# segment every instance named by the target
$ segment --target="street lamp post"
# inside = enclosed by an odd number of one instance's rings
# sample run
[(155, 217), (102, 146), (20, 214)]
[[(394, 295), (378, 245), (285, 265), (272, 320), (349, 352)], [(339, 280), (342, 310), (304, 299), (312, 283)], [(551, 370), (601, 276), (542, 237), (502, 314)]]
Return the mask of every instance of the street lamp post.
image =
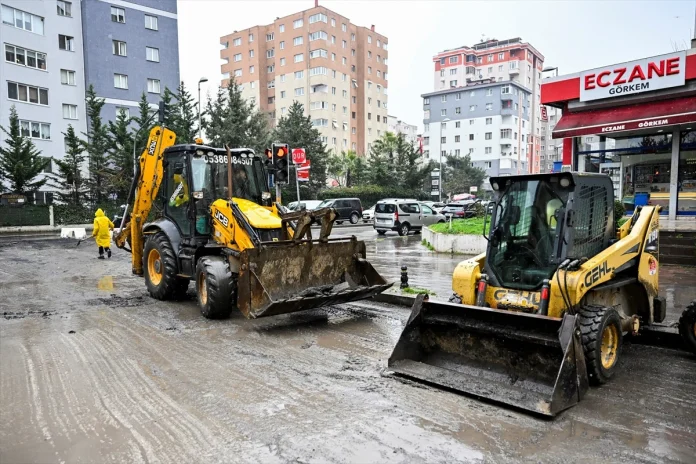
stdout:
[(201, 77), (198, 82), (198, 112), (199, 134), (199, 138), (202, 138), (201, 111), (201, 83), (208, 82), (208, 79), (205, 77)]
[(440, 123), (440, 129), (439, 152), (440, 150), (439, 157), (439, 163), (440, 167), (439, 176), (438, 183), (439, 181), (439, 202), (442, 203), (442, 185), (443, 179), (442, 156), (442, 127), (443, 123), (446, 123), (451, 120), (448, 118), (444, 118)]

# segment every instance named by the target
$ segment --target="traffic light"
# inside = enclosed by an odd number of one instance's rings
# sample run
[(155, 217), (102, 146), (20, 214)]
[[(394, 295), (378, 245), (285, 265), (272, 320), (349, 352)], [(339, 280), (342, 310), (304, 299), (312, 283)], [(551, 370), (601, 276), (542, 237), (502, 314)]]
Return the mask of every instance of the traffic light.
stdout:
[(273, 166), (273, 153), (271, 149), (267, 148), (266, 150), (265, 148), (265, 155), (264, 164), (267, 169), (272, 168)]
[(160, 124), (164, 124), (166, 109), (166, 105), (164, 101), (160, 101), (159, 103), (158, 110), (158, 120)]
[(272, 144), (273, 158), (273, 165), (275, 169), (275, 183), (287, 183), (289, 178), (289, 144)]

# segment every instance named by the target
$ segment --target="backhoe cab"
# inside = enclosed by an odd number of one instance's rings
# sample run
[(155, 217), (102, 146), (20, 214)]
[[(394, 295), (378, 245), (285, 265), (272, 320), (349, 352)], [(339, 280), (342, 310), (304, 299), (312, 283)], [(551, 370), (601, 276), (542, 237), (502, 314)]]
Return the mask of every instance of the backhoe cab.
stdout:
[[(164, 149), (146, 150), (141, 157), (139, 173), (134, 182), (132, 220), (115, 239), (118, 246), (127, 249), (127, 243), (131, 243), (134, 273), (144, 275), (149, 294), (160, 300), (181, 298), (187, 291), (190, 281), (194, 280), (202, 315), (211, 318), (225, 318), (237, 306), (245, 316), (251, 318), (286, 313), (365, 298), (385, 290), (390, 286), (366, 260), (365, 244), (353, 238), (329, 239), (335, 211), (329, 209), (289, 214), (272, 201), (263, 160), (250, 149), (222, 149), (200, 145), (175, 145), (171, 143)], [(169, 134), (169, 130), (156, 128), (151, 132), (152, 146), (156, 147), (161, 137)], [(312, 239), (310, 226), (319, 220), (323, 223), (318, 239)], [(144, 223), (152, 206), (157, 212), (155, 221)]]
[(421, 379), (546, 415), (552, 415), (578, 402), (590, 384), (600, 384), (609, 380), (616, 370), (623, 334), (637, 332), (641, 325), (663, 321), (665, 313), (664, 299), (658, 297), (658, 207), (648, 206), (637, 209), (631, 219), (618, 230), (614, 223), (613, 186), (609, 177), (596, 174), (559, 173), (490, 178), (496, 197), (486, 235), (488, 244), (486, 253), (459, 263), (453, 274), (454, 297), (447, 303), (418, 300), (407, 325), (389, 361), (389, 366), (397, 373)]

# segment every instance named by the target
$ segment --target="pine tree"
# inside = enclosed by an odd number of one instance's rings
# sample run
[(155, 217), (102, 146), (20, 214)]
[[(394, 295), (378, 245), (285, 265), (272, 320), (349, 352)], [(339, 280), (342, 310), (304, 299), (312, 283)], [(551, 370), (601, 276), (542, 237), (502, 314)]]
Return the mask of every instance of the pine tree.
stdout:
[[(111, 139), (110, 157), (113, 163), (113, 167), (110, 179), (110, 184), (120, 200), (125, 202), (134, 176), (134, 167), (133, 134), (128, 130), (132, 119), (123, 112), (119, 112), (115, 122), (109, 121), (109, 132)], [(141, 153), (135, 153), (136, 158)]]
[(150, 130), (158, 122), (155, 122), (155, 111), (151, 108), (149, 103), (148, 103), (146, 94), (143, 91), (138, 107), (138, 116), (132, 118), (132, 121), (135, 125), (134, 130), (138, 132), (136, 139), (136, 153), (139, 155), (144, 149), (148, 139)]
[(56, 159), (55, 161), (58, 167), (58, 174), (54, 176), (54, 181), (51, 183), (53, 187), (60, 189), (56, 194), (60, 202), (75, 205), (81, 205), (87, 196), (86, 180), (83, 175), (82, 170), (82, 166), (85, 161), (84, 148), (72, 125), (69, 125), (66, 133), (63, 133), (67, 151), (63, 159)]
[(177, 110), (177, 106), (176, 95), (166, 86), (161, 98), (161, 101), (164, 105), (164, 119), (163, 124), (167, 127), (173, 130), (176, 125), (178, 117)]
[(0, 148), (0, 171), (8, 182), (10, 191), (17, 194), (33, 193), (39, 189), (47, 182), (49, 178), (36, 179), (50, 161), (40, 156), (41, 151), (37, 150), (30, 138), (22, 135), (20, 129), (19, 118), (14, 104), (10, 109), (9, 128), (0, 127), (8, 137), (5, 141), (5, 146)]
[(172, 123), (173, 130), (177, 135), (177, 143), (193, 143), (198, 135), (198, 120), (197, 103), (185, 87), (183, 80), (175, 93), (174, 110), (175, 116)]
[[(287, 116), (281, 117), (273, 134), (273, 140), (282, 143), (288, 143), (291, 148), (305, 148), (307, 160), (311, 163), (310, 177), (308, 182), (303, 183), (307, 188), (307, 198), (316, 198), (317, 193), (326, 186), (328, 156), (326, 146), (321, 140), (321, 133), (312, 125), (311, 116), (304, 116), (304, 106), (295, 100), (290, 107)], [(290, 186), (295, 189), (295, 175), (290, 175)], [(303, 199), (306, 194), (302, 194)]]
[(105, 99), (97, 97), (96, 92), (91, 84), (86, 93), (86, 104), (88, 132), (86, 134), (87, 140), (82, 142), (87, 152), (89, 169), (89, 178), (86, 184), (89, 186), (90, 200), (94, 203), (101, 203), (107, 198), (110, 188), (108, 181), (109, 174), (108, 157), (108, 151), (111, 146), (111, 142), (108, 131), (108, 126), (104, 124), (101, 115), (101, 111), (105, 103)]
[(239, 85), (232, 78), (228, 87), (219, 89), (214, 101), (209, 98), (206, 107), (205, 113), (207, 117), (203, 124), (206, 132), (208, 144), (217, 147), (223, 147), (226, 143), (231, 147), (246, 147), (254, 149), (258, 153), (263, 153), (264, 149), (268, 147), (270, 131), (267, 115), (254, 109), (253, 105), (243, 99)]

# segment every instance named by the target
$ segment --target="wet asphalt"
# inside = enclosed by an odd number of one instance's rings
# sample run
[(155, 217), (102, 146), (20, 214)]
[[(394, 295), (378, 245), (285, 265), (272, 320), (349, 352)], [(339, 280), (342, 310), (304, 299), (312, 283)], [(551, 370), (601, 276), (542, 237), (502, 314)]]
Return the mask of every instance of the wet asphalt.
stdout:
[[(0, 240), (0, 463), (49, 462), (295, 462), (308, 463), (341, 462), (611, 462), (696, 462), (696, 358), (686, 352), (625, 343), (617, 376), (601, 388), (592, 388), (580, 404), (549, 421), (512, 409), (389, 375), (385, 363), (409, 315), (409, 309), (366, 301), (251, 321), (237, 314), (224, 321), (208, 321), (200, 315), (191, 289), (187, 301), (162, 303), (148, 297), (142, 279), (130, 275), (130, 256), (117, 249), (112, 260), (96, 260), (96, 247), (69, 240)], [(349, 232), (367, 241), (368, 258), (387, 279), (398, 280), (401, 265), (408, 265), (410, 284), (432, 290), (441, 298), (449, 297), (452, 271), (462, 256), (435, 255), (420, 245), (420, 236), (377, 238), (372, 228), (358, 227)], [(668, 318), (673, 319), (696, 293), (695, 268), (661, 267), (661, 290), (668, 300)]]

